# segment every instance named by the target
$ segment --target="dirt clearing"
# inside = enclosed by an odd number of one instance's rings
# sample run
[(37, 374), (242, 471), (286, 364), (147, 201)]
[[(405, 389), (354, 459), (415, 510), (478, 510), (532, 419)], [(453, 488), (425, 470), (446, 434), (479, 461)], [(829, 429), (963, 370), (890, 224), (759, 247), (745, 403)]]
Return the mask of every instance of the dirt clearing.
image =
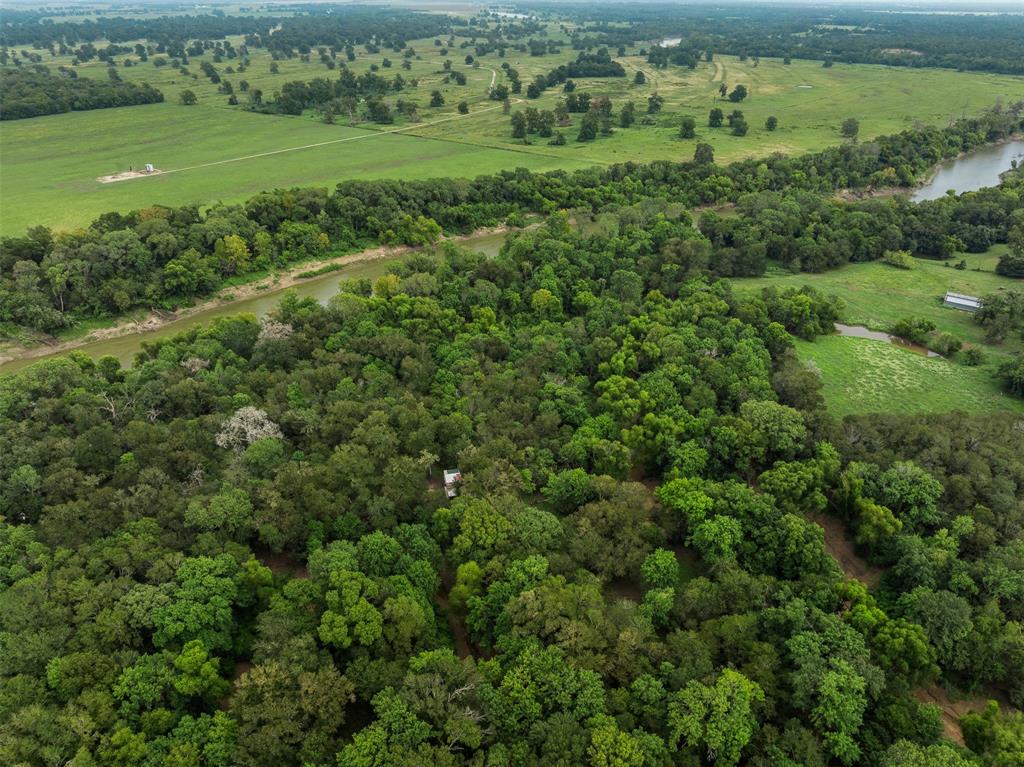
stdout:
[(98, 177), (97, 181), (105, 184), (145, 177), (148, 177), (162, 174), (164, 172), (159, 169), (154, 168), (153, 170), (142, 170), (138, 171), (132, 170), (105, 176)]
[(808, 519), (823, 528), (825, 547), (829, 554), (836, 559), (843, 573), (849, 578), (854, 578), (861, 581), (872, 588), (877, 587), (883, 570), (871, 566), (855, 552), (853, 543), (848, 537), (842, 521), (827, 514), (808, 514)]

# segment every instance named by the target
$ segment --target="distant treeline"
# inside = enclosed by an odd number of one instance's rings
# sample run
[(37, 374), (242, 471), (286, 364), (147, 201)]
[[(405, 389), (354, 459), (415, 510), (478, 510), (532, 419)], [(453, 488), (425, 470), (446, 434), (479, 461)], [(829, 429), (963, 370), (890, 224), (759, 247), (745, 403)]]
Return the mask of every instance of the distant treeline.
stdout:
[(50, 114), (162, 102), (165, 98), (160, 91), (145, 83), (141, 84), (112, 80), (107, 82), (74, 76), (54, 75), (43, 67), (36, 67), (32, 69), (0, 70), (0, 120), (14, 120)]
[(532, 98), (538, 98), (545, 89), (563, 84), (571, 78), (602, 78), (625, 77), (626, 73), (621, 64), (611, 59), (609, 52), (606, 48), (600, 48), (594, 53), (580, 53), (576, 60), (560, 66), (545, 75), (538, 75), (527, 89), (527, 97)]
[(711, 163), (631, 163), (574, 172), (532, 173), (522, 169), (474, 179), (346, 181), (332, 193), (324, 189), (276, 190), (258, 195), (242, 205), (217, 205), (203, 215), (196, 206), (104, 214), (87, 229), (55, 234), (39, 226), (23, 237), (0, 239), (0, 324), (53, 332), (84, 317), (116, 314), (141, 306), (171, 306), (217, 288), (227, 278), (373, 243), (425, 244), (440, 236), (496, 225), (514, 213), (552, 214), (560, 210), (613, 211), (650, 200), (692, 206), (740, 201), (741, 218), (732, 224), (703, 219), (706, 251), (680, 256), (682, 273), (705, 270), (722, 275), (761, 273), (767, 258), (779, 258), (797, 269), (822, 270), (846, 261), (878, 258), (893, 248), (911, 248), (928, 255), (947, 255), (955, 236), (979, 246), (1006, 238), (1007, 222), (988, 227), (986, 220), (1006, 219), (1005, 201), (984, 199), (976, 215), (939, 203), (917, 208), (893, 200), (844, 206), (799, 193), (833, 194), (836, 189), (913, 183), (915, 178), (941, 160), (1024, 129), (1019, 108), (962, 120), (949, 127), (907, 131), (869, 143), (836, 147), (811, 155), (748, 160), (721, 167)]
[(580, 49), (600, 45), (614, 46), (658, 41), (667, 36), (680, 37), (683, 49), (742, 55), (781, 58), (785, 57), (853, 63), (867, 63), (919, 67), (938, 67), (1024, 75), (1024, 17), (1012, 15), (930, 14), (906, 14), (838, 7), (815, 8), (735, 6), (728, 13), (712, 14), (705, 5), (691, 6), (635, 3), (572, 5), (530, 3), (534, 7), (575, 18), (586, 23), (573, 34), (573, 46)]
[(310, 7), (305, 15), (285, 17), (259, 17), (224, 15), (171, 16), (152, 19), (127, 19), (119, 17), (103, 17), (79, 22), (52, 20), (40, 14), (18, 14), (0, 27), (0, 47), (24, 46), (65, 51), (71, 46), (105, 40), (115, 44), (145, 40), (156, 44), (160, 52), (175, 56), (183, 56), (190, 40), (220, 40), (233, 35), (243, 35), (248, 47), (264, 47), (270, 50), (308, 52), (311, 47), (321, 45), (343, 48), (348, 44), (362, 44), (372, 40), (378, 47), (405, 47), (405, 41), (448, 34), (452, 27), (468, 26), (470, 22), (444, 15), (375, 8), (323, 8)]
[(342, 49), (346, 44), (364, 44), (371, 40), (378, 48), (399, 51), (405, 48), (408, 40), (436, 37), (449, 34), (453, 27), (467, 26), (470, 22), (440, 14), (418, 13), (409, 11), (373, 8), (356, 8), (337, 11), (330, 16), (316, 15), (298, 16), (282, 20), (281, 27), (261, 40), (262, 46), (272, 50), (308, 52), (309, 47), (321, 45)]
[(68, 45), (105, 40), (115, 43), (133, 42), (144, 39), (159, 44), (167, 44), (194, 39), (222, 39), (230, 35), (263, 34), (283, 22), (284, 18), (216, 15), (180, 15), (155, 18), (130, 19), (115, 16), (77, 21), (66, 21), (53, 18), (44, 13), (20, 13), (16, 16), (9, 16), (5, 10), (5, 23), (0, 29), (0, 46), (30, 45), (45, 48), (62, 44)]

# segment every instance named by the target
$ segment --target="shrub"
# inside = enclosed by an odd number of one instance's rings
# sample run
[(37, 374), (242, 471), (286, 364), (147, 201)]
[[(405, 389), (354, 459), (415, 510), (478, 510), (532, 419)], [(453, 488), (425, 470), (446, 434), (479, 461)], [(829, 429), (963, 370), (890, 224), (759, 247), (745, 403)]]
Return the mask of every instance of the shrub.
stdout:
[(909, 251), (903, 250), (887, 250), (883, 255), (882, 259), (884, 263), (900, 269), (909, 270), (913, 269), (914, 265), (912, 257)]
[(935, 330), (935, 325), (930, 321), (923, 318), (903, 318), (893, 325), (890, 332), (894, 335), (900, 338), (910, 342), (922, 345), (926, 343), (928, 334)]

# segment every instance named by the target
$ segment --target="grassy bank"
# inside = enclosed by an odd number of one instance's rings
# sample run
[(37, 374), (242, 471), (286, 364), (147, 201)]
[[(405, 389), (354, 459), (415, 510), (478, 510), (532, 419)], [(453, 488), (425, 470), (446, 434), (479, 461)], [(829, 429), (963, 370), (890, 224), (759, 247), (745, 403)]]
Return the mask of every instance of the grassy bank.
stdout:
[[(953, 334), (968, 344), (980, 346), (992, 357), (1001, 358), (1024, 349), (1024, 343), (1016, 333), (1002, 345), (994, 346), (985, 342), (983, 329), (970, 314), (944, 307), (941, 298), (949, 291), (981, 296), (1002, 289), (1024, 289), (1024, 281), (1015, 281), (995, 275), (994, 268), (1006, 246), (1000, 245), (983, 254), (959, 254), (949, 262), (915, 259), (913, 270), (903, 271), (880, 262), (853, 264), (820, 274), (791, 273), (775, 269), (762, 278), (733, 280), (735, 289), (745, 291), (759, 291), (762, 287), (773, 285), (781, 289), (809, 285), (822, 292), (839, 296), (844, 302), (843, 322), (888, 332), (895, 322), (906, 317), (923, 317), (933, 322), (939, 330)], [(962, 258), (967, 262), (967, 270), (957, 270), (952, 266)]]
[[(888, 332), (896, 321), (906, 317), (923, 317), (933, 322), (939, 331), (951, 333), (969, 345), (983, 349), (986, 362), (980, 367), (966, 367), (957, 360), (927, 358), (901, 347), (867, 339), (833, 336), (797, 344), (798, 355), (821, 373), (828, 408), (838, 416), (859, 412), (940, 412), (958, 409), (976, 411), (1009, 409), (1024, 413), (1024, 401), (1004, 395), (996, 375), (999, 364), (1024, 348), (1024, 341), (1017, 332), (1000, 345), (987, 344), (982, 327), (967, 313), (944, 307), (941, 299), (948, 290), (980, 296), (1004, 289), (1024, 289), (1024, 283), (995, 275), (994, 267), (1005, 246), (998, 246), (983, 254), (962, 254), (946, 263), (916, 259), (912, 271), (900, 270), (879, 262), (853, 264), (821, 274), (793, 274), (777, 269), (760, 278), (733, 280), (734, 290), (753, 293), (770, 284), (781, 289), (809, 285), (822, 292), (839, 296), (844, 301), (843, 322)], [(951, 267), (962, 257), (968, 263), (965, 271)]]

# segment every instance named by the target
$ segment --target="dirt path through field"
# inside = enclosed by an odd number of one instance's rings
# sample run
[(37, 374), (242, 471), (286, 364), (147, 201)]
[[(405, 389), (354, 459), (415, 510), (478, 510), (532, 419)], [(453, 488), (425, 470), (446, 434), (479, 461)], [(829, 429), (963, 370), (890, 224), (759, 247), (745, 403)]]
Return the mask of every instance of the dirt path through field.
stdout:
[[(351, 136), (298, 146), (285, 148), (177, 168), (149, 174), (117, 174), (105, 177), (103, 183), (118, 183), (148, 178), (152, 178), (204, 168), (217, 166), (272, 156), (287, 153), (366, 139), (429, 127), (459, 119), (465, 119), (504, 107), (502, 103), (465, 114), (458, 114), (432, 121), (413, 124)], [(522, 99), (515, 98), (511, 103), (522, 103)], [(497, 74), (492, 71), (492, 84)], [(420, 138), (432, 138), (428, 136)]]

